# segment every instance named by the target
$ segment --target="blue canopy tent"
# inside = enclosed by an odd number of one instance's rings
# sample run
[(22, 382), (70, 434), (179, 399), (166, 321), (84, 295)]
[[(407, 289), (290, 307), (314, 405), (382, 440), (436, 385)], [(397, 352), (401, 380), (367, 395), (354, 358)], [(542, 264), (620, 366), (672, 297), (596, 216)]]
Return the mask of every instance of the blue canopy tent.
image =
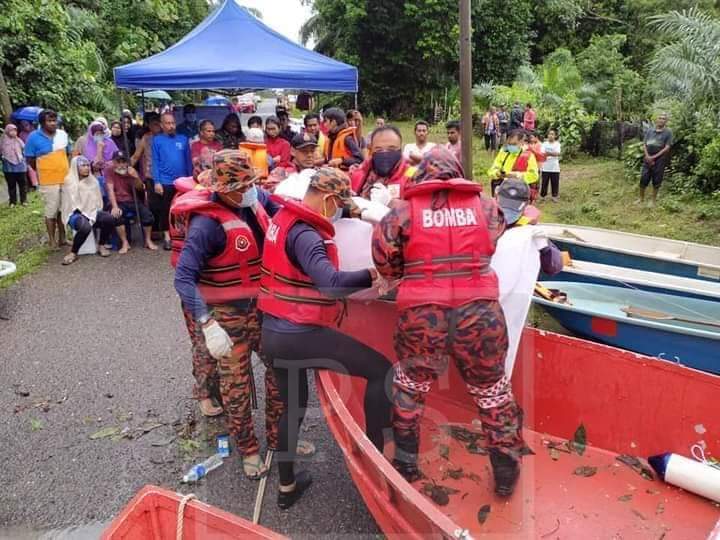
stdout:
[(233, 0), (225, 0), (223, 4), (180, 41), (162, 52), (137, 62), (114, 68), (115, 83), (118, 88), (133, 89), (254, 89), (281, 88), (354, 93), (358, 92), (358, 73), (356, 68), (307, 49), (289, 40), (268, 27)]

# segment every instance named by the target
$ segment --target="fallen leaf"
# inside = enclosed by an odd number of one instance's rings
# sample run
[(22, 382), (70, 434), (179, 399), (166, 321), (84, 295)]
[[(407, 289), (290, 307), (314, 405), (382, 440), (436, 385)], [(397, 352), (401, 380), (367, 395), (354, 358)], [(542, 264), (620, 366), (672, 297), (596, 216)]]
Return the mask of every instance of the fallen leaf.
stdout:
[(549, 447), (549, 454), (551, 459), (555, 461), (558, 461), (560, 456), (558, 451), (557, 449), (553, 447)]
[(632, 500), (633, 496), (632, 494), (626, 494), (619, 497), (618, 496), (618, 500), (622, 502), (626, 502)]
[(460, 492), (459, 490), (455, 489), (432, 482), (433, 483), (427, 482), (423, 484), (422, 491), (425, 495), (429, 497), (437, 504), (441, 506), (446, 506), (449, 502), (449, 495), (456, 494)]
[(488, 453), (485, 447), (479, 445), (479, 441), (475, 441), (470, 443), (466, 446), (467, 451), (472, 454), (483, 455), (487, 455)]
[(658, 515), (664, 513), (665, 507), (663, 502), (659, 502), (657, 505), (655, 513)]
[(446, 445), (442, 444), (438, 446), (438, 450), (440, 457), (445, 458), (443, 459), (449, 460), (449, 447)]
[(491, 507), (489, 504), (485, 504), (487, 505), (484, 505), (479, 509), (477, 517), (478, 521), (481, 525), (484, 524), (488, 517), (491, 511)]
[(166, 446), (172, 443), (177, 438), (174, 436), (171, 437), (163, 440), (153, 441), (150, 446), (157, 447), (161, 447)]
[(597, 467), (587, 466), (582, 466), (575, 469), (573, 474), (576, 475), (586, 477), (590, 477), (596, 474), (597, 470)]
[(659, 490), (653, 489), (646, 489), (646, 493), (652, 495), (659, 495), (661, 492)]
[(562, 442), (548, 442), (546, 446), (550, 449), (554, 449), (561, 452), (568, 453), (572, 453), (570, 448), (570, 444), (567, 440)]
[(30, 427), (32, 431), (38, 431), (42, 429), (43, 428), (43, 424), (41, 420), (32, 418), (30, 420)]
[(120, 432), (120, 428), (111, 426), (102, 429), (99, 431), (89, 436), (90, 440), (95, 440), (110, 437), (116, 435)]
[(647, 519), (642, 513), (635, 509), (632, 509), (632, 512), (641, 519), (643, 520), (647, 520)]
[(454, 469), (450, 469), (446, 470), (443, 477), (444, 479), (449, 478), (453, 478), (451, 479), (457, 480), (461, 479), (464, 475), (463, 470), (460, 466), (460, 468)]
[(576, 430), (573, 439), (569, 447), (578, 454), (582, 456), (584, 454), (587, 444), (587, 437), (585, 425), (581, 423), (579, 427)]
[(616, 457), (616, 460), (630, 467), (641, 476), (647, 480), (654, 481), (654, 476), (651, 470), (646, 466), (636, 457), (629, 455), (623, 454)]

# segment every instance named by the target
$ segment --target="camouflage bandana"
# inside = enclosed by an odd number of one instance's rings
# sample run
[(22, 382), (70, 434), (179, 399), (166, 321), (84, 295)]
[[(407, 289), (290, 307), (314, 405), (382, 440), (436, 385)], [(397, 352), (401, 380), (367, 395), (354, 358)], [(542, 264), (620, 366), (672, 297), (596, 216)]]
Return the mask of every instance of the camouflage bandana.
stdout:
[(349, 177), (343, 172), (336, 168), (326, 167), (322, 167), (313, 174), (310, 180), (310, 186), (319, 191), (335, 195), (340, 198), (343, 202), (348, 203), (351, 201), (351, 193)]
[(436, 146), (423, 156), (422, 162), (417, 166), (417, 171), (410, 180), (412, 184), (418, 184), (426, 181), (435, 180), (448, 180), (462, 178), (466, 178), (462, 166), (453, 153), (449, 150), (436, 144)]
[(256, 182), (257, 176), (253, 167), (248, 153), (239, 150), (227, 149), (215, 153), (213, 156), (213, 165), (209, 190), (219, 193), (228, 193), (238, 191), (243, 192)]

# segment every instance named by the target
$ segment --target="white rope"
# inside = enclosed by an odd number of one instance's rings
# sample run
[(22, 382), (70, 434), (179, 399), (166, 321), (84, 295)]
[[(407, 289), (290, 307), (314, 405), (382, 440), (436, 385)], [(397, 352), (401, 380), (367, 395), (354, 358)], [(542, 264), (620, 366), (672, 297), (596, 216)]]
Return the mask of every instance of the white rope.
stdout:
[(196, 498), (195, 494), (191, 493), (184, 496), (180, 501), (178, 510), (176, 532), (176, 540), (183, 540), (184, 517), (184, 513), (186, 505), (192, 500)]
[(705, 455), (703, 447), (699, 444), (691, 445), (691, 455), (698, 461), (708, 466), (718, 469), (720, 469), (720, 463), (713, 461), (708, 460)]

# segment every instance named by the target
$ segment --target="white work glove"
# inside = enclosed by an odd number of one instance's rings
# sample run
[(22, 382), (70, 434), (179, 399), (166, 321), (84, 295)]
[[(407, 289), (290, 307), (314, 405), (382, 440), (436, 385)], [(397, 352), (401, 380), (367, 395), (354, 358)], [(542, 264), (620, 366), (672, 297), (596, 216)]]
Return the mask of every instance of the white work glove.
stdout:
[(203, 327), (202, 331), (204, 335), (207, 348), (210, 354), (214, 359), (218, 360), (231, 354), (233, 343), (227, 332), (215, 321), (213, 320)]
[(391, 202), (392, 196), (388, 188), (380, 182), (376, 182), (371, 189), (370, 195), (370, 199), (372, 202), (376, 202), (386, 206)]
[(533, 243), (536, 249), (539, 251), (549, 246), (548, 236), (545, 230), (539, 227), (534, 226), (530, 225), (532, 233), (531, 235)]
[(361, 212), (361, 220), (374, 224), (378, 223), (390, 212), (390, 208), (380, 203), (373, 201), (369, 201), (369, 205)]
[(364, 198), (356, 196), (355, 195), (352, 199), (352, 200), (356, 206), (360, 209), (361, 212), (369, 208), (371, 203), (370, 202), (370, 201)]

